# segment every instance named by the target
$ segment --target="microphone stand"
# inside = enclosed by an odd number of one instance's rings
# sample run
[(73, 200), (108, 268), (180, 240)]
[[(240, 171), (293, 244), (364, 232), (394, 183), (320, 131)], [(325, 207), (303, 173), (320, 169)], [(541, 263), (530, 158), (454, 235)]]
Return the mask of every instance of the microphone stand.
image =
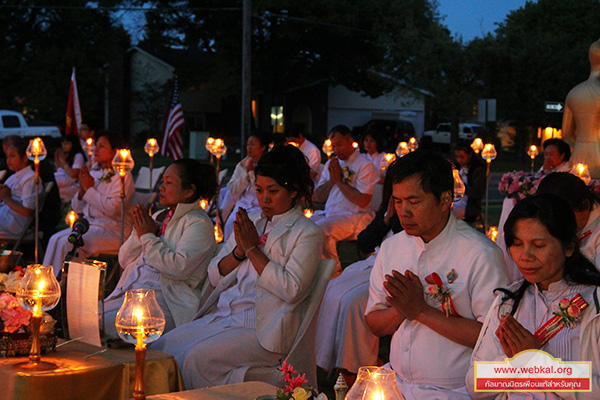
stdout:
[(82, 247), (84, 246), (83, 235), (81, 235), (73, 245), (73, 248), (67, 253), (65, 257), (65, 261), (69, 261), (78, 256), (77, 253), (78, 248)]

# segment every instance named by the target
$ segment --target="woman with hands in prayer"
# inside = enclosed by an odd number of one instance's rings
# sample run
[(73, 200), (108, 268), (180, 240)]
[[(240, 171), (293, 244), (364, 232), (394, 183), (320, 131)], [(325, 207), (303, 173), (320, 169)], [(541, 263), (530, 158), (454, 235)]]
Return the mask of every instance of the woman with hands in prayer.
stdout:
[(123, 268), (123, 273), (115, 289), (105, 301), (105, 324), (108, 337), (117, 337), (115, 326), (116, 314), (121, 306), (127, 290), (138, 289), (153, 289), (157, 300), (164, 312), (166, 321), (165, 332), (190, 321), (200, 306), (200, 293), (207, 275), (208, 263), (213, 256), (216, 246), (212, 221), (199, 204), (201, 199), (211, 199), (215, 194), (217, 186), (215, 168), (191, 159), (181, 159), (172, 163), (163, 174), (159, 200), (164, 209), (150, 216), (146, 207), (137, 204), (132, 213), (134, 229), (119, 251), (119, 263)]
[(261, 158), (255, 168), (256, 180), (254, 189), (262, 212), (249, 215), (242, 207), (236, 212), (233, 233), (208, 267), (208, 278), (212, 292), (196, 315), (195, 319), (161, 337), (150, 347), (175, 355), (188, 389), (242, 382), (248, 369), (252, 367), (276, 367), (290, 349), (303, 316), (304, 304), (319, 263), (323, 237), (321, 229), (303, 215), (302, 202), (310, 203), (314, 184), (310, 176), (310, 169), (302, 152), (293, 145), (275, 147)]

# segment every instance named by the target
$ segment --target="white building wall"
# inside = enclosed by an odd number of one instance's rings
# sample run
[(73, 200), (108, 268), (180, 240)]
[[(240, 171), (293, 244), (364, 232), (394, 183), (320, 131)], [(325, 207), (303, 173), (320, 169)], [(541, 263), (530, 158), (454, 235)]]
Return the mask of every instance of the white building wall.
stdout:
[(374, 98), (352, 91), (341, 85), (328, 88), (328, 130), (341, 123), (351, 128), (355, 126), (362, 125), (374, 118), (391, 119), (403, 119), (413, 123), (417, 136), (421, 135), (424, 129), (425, 109), (425, 96), (417, 91), (407, 89), (403, 90), (399, 89), (387, 94)]

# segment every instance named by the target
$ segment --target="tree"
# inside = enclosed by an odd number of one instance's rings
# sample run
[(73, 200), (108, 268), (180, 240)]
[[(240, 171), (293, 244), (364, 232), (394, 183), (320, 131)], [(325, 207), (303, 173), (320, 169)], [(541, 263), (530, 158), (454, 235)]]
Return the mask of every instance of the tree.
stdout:
[[(0, 0), (0, 33), (4, 39), (0, 43), (0, 88), (5, 97), (1, 100), (6, 106), (14, 95), (20, 94), (26, 98), (27, 107), (34, 112), (37, 118), (49, 120), (64, 125), (71, 70), (75, 66), (83, 118), (100, 127), (104, 111), (104, 89), (106, 68), (120, 62), (130, 42), (127, 32), (112, 21), (108, 10), (94, 7), (86, 2), (74, 0), (68, 1), (46, 1), (31, 0), (16, 2), (8, 0)], [(105, 1), (102, 6), (112, 6), (116, 1)], [(123, 96), (119, 89), (115, 96)]]

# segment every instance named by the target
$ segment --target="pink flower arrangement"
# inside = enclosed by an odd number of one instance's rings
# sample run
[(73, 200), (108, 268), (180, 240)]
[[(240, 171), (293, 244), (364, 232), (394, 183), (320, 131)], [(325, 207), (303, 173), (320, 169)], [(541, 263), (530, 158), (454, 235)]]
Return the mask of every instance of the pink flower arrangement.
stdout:
[(12, 333), (18, 330), (23, 326), (28, 326), (29, 324), (32, 313), (28, 310), (23, 309), (18, 302), (15, 296), (7, 292), (5, 292), (0, 295), (0, 317), (4, 325), (4, 329), (9, 333)]
[(294, 369), (292, 365), (284, 361), (281, 368), (283, 381), (286, 383), (285, 389), (277, 389), (277, 400), (327, 400), (326, 395), (322, 393), (317, 395), (316, 391), (311, 386), (303, 387), (308, 381), (305, 376), (305, 374), (300, 374)]
[(558, 311), (553, 313), (553, 314), (558, 316), (562, 318), (564, 325), (568, 328), (574, 328), (578, 319), (581, 314), (581, 309), (578, 305), (566, 298), (560, 300), (558, 307)]
[(538, 185), (545, 176), (542, 172), (533, 174), (522, 171), (515, 171), (511, 172), (508, 172), (503, 175), (498, 185), (498, 189), (503, 196), (520, 200), (528, 196), (536, 193)]

